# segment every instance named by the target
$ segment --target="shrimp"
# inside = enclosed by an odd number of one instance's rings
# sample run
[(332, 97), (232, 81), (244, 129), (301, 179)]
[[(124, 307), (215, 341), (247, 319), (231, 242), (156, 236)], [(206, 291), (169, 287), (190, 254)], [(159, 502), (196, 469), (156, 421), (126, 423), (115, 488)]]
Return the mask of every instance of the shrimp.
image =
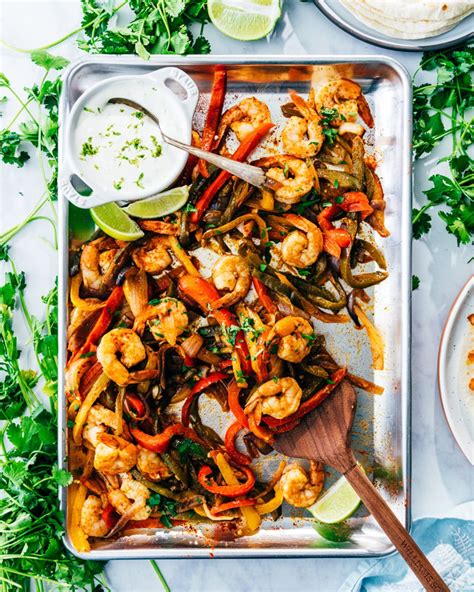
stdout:
[(135, 321), (134, 329), (141, 331), (145, 322), (147, 323), (153, 336), (157, 340), (165, 339), (171, 345), (175, 345), (178, 337), (187, 327), (189, 321), (187, 311), (183, 303), (175, 298), (168, 297), (160, 300), (158, 304), (148, 307)]
[(278, 357), (289, 362), (295, 363), (299, 363), (304, 359), (311, 349), (311, 339), (314, 335), (314, 329), (308, 321), (301, 317), (291, 315), (278, 320), (268, 334), (265, 345), (269, 349), (273, 344), (278, 343), (278, 348), (277, 353)]
[(335, 116), (331, 121), (331, 125), (338, 127), (345, 122), (355, 122), (358, 112), (368, 127), (372, 128), (374, 124), (370, 109), (359, 85), (352, 81), (344, 78), (332, 81), (320, 89), (315, 98), (316, 107), (319, 114), (324, 115), (323, 110), (327, 110), (336, 109)]
[(120, 250), (116, 248), (111, 248), (113, 249), (109, 249), (99, 252), (99, 268), (102, 275), (106, 274), (110, 267), (114, 263), (116, 255)]
[(240, 142), (250, 133), (256, 129), (262, 124), (271, 122), (271, 114), (266, 104), (254, 97), (248, 97), (229, 109), (223, 115), (218, 130), (217, 135), (220, 142), (226, 130), (229, 126), (236, 135)]
[(285, 152), (293, 156), (304, 159), (315, 156), (321, 149), (324, 143), (325, 137), (318, 113), (305, 101), (295, 93), (290, 93), (291, 98), (302, 117), (294, 116), (290, 117), (281, 134), (282, 143)]
[(324, 481), (324, 473), (323, 466), (320, 462), (310, 461), (309, 479), (306, 472), (302, 466), (296, 463), (288, 465), (284, 470), (283, 474), (280, 480), (280, 484), (284, 498), (290, 504), (296, 507), (308, 507), (316, 501), (323, 487)]
[(279, 201), (288, 204), (294, 204), (299, 202), (303, 196), (307, 194), (313, 187), (315, 180), (315, 175), (314, 168), (309, 166), (306, 162), (295, 157), (284, 155), (275, 155), (261, 158), (252, 163), (267, 169), (266, 176), (270, 179), (276, 181), (275, 198)]
[(285, 216), (297, 229), (290, 232), (284, 239), (281, 244), (281, 255), (284, 262), (295, 267), (304, 268), (311, 265), (316, 262), (322, 251), (323, 247), (323, 237), (319, 228), (313, 223), (302, 216), (294, 214), (288, 214)]
[(140, 446), (138, 446), (137, 466), (141, 473), (149, 480), (156, 481), (170, 477), (171, 473), (167, 466), (156, 452), (151, 451)]
[(114, 475), (131, 470), (137, 462), (138, 451), (136, 446), (123, 438), (110, 434), (102, 433), (97, 436), (98, 442), (95, 452), (94, 461), (94, 468), (103, 473)]
[(87, 536), (98, 537), (103, 537), (107, 535), (109, 529), (106, 523), (102, 518), (103, 506), (101, 499), (94, 495), (89, 495), (85, 500), (81, 510), (80, 523), (81, 528)]
[(150, 516), (151, 508), (147, 505), (147, 501), (150, 496), (150, 492), (145, 485), (135, 480), (127, 473), (121, 473), (122, 480), (120, 489), (113, 489), (108, 492), (108, 499), (110, 503), (119, 514), (123, 516), (126, 515), (128, 519), (141, 520), (146, 519)]
[(164, 270), (171, 264), (172, 260), (161, 238), (162, 237), (153, 237), (146, 242), (143, 246), (134, 250), (132, 254), (132, 258), (136, 266), (146, 272), (152, 274), (157, 274)]
[(214, 308), (233, 305), (246, 296), (251, 284), (251, 275), (249, 265), (242, 257), (234, 255), (224, 255), (219, 258), (213, 267), (212, 274), (213, 283), (218, 290), (227, 292), (213, 304)]
[(255, 412), (256, 416), (260, 416), (266, 414), (278, 419), (282, 419), (294, 413), (298, 409), (302, 394), (302, 390), (294, 378), (288, 377), (281, 378), (275, 377), (274, 378), (262, 384), (256, 389), (247, 402), (244, 413), (248, 414)]
[[(83, 248), (80, 259), (80, 267), (84, 285), (88, 290), (93, 292), (98, 295), (103, 295), (109, 290), (111, 281), (116, 268), (116, 258), (118, 250), (112, 249), (114, 252), (110, 261), (110, 255), (106, 254), (110, 249), (110, 242), (106, 239), (100, 238), (86, 244)], [(102, 274), (101, 267), (105, 270)]]
[(101, 435), (106, 433), (108, 428), (115, 429), (117, 424), (116, 419), (116, 414), (102, 405), (97, 403), (98, 404), (93, 405), (89, 411), (83, 431), (82, 438), (88, 441), (95, 449), (99, 443), (99, 438)]
[(118, 328), (112, 330), (104, 335), (101, 340), (97, 349), (97, 360), (102, 364), (104, 373), (113, 381), (119, 385), (124, 386), (131, 383), (132, 377), (128, 369), (146, 359), (146, 355), (145, 348), (139, 336), (133, 330), (126, 328)]

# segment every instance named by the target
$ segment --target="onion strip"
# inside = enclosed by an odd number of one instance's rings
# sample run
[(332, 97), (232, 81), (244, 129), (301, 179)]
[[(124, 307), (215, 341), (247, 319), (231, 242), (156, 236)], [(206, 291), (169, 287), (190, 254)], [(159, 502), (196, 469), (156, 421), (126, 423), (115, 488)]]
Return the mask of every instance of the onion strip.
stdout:
[(74, 443), (79, 447), (82, 443), (82, 431), (86, 421), (89, 411), (102, 392), (108, 386), (110, 379), (103, 373), (97, 380), (82, 403), (76, 417), (73, 432), (73, 437)]

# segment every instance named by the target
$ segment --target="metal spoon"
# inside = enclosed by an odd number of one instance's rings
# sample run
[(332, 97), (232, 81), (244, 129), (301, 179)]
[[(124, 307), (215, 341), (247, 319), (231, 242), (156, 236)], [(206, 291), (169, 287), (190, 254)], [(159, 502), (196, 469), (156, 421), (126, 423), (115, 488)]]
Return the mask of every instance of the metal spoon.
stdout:
[(143, 113), (151, 119), (158, 127), (161, 133), (163, 140), (168, 144), (206, 161), (224, 170), (258, 188), (262, 188), (272, 186), (268, 182), (264, 172), (261, 168), (244, 163), (237, 162), (229, 158), (188, 145), (172, 138), (163, 133), (158, 118), (146, 108), (132, 100), (124, 98), (117, 97), (109, 99), (108, 103), (119, 104), (123, 104)]

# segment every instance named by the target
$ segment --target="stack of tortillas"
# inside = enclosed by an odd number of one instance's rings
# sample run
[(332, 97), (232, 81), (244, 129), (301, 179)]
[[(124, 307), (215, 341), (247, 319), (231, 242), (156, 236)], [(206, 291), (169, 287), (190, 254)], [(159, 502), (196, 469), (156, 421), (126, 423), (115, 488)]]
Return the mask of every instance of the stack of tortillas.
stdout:
[(435, 36), (450, 30), (460, 21), (474, 12), (474, 0), (347, 0), (340, 0), (342, 4), (362, 22), (368, 26), (392, 37), (404, 39), (417, 39)]

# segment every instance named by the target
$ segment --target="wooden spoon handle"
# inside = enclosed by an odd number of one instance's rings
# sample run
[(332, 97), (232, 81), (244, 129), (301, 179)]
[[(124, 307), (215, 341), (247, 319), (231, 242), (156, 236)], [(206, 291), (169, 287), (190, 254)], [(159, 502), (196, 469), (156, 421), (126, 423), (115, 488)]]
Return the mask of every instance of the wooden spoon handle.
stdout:
[(405, 528), (401, 524), (386, 502), (381, 496), (361, 468), (357, 464), (344, 474), (367, 508), (373, 516), (410, 567), (415, 575), (427, 591), (449, 592), (449, 589)]

